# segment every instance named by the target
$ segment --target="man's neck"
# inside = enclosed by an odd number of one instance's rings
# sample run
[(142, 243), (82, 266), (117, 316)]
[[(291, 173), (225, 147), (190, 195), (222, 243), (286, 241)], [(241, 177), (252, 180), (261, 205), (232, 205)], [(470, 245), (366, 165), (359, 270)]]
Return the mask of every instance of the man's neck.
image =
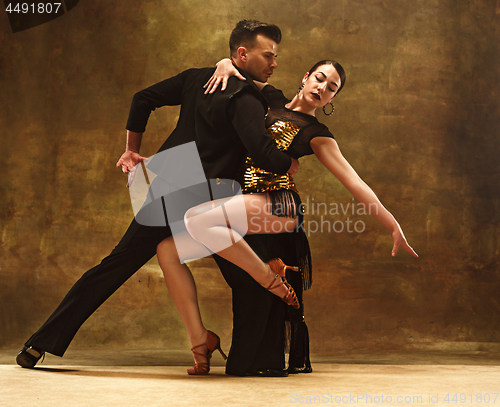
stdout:
[(234, 66), (238, 68), (244, 75), (246, 77), (250, 79), (252, 79), (246, 71), (243, 63), (239, 60), (232, 58), (231, 59), (231, 60)]
[(234, 65), (238, 67), (239, 68), (244, 71), (244, 67), (239, 65), (243, 64), (241, 62), (241, 61), (235, 58), (232, 57), (230, 58), (233, 64)]

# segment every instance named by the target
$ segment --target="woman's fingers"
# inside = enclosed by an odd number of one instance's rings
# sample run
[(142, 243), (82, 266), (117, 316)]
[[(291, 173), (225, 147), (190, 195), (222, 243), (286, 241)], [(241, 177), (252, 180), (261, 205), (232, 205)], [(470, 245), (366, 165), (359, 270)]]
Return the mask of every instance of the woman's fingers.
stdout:
[(397, 254), (399, 247), (403, 247), (403, 249), (415, 257), (419, 257), (418, 255), (412, 247), (407, 243), (406, 239), (403, 238), (402, 242), (395, 241), (393, 246), (392, 253), (393, 258)]
[(404, 247), (406, 251), (415, 257), (419, 257), (418, 255), (413, 248), (406, 243), (406, 246)]
[(215, 81), (216, 81), (215, 75), (212, 75), (212, 76), (207, 82), (204, 86), (203, 88), (206, 88), (205, 94), (209, 93), (211, 90)]
[(415, 257), (419, 257), (418, 255), (412, 247), (408, 244), (406, 239), (399, 225), (398, 224), (398, 228), (391, 234), (393, 239), (394, 244), (393, 247), (392, 252), (392, 256), (396, 256), (396, 255), (398, 251), (399, 247), (403, 247), (403, 249)]

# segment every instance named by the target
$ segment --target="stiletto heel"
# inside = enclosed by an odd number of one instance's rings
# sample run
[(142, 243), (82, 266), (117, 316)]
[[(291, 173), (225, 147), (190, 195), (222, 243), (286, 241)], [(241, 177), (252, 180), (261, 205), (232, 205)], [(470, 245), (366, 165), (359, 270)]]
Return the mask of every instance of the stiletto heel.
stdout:
[[(267, 263), (272, 271), (275, 275), (273, 280), (266, 289), (270, 291), (279, 287), (283, 285), (289, 290), (281, 299), (287, 304), (292, 306), (297, 309), (301, 308), (300, 307), (296, 294), (294, 290), (287, 281), (285, 275), (286, 269), (290, 269), (294, 271), (299, 271), (299, 267), (289, 266), (285, 265), (281, 259), (277, 258), (271, 260)], [(281, 278), (281, 281), (277, 283), (276, 282), (278, 278)]]
[[(207, 331), (207, 338), (206, 343), (195, 346), (190, 350), (194, 354), (206, 357), (208, 362), (204, 363), (197, 363), (191, 368), (186, 371), (190, 375), (207, 375), (210, 370), (210, 360), (214, 351), (218, 350), (225, 361), (227, 357), (221, 348), (220, 342), (220, 338), (216, 334), (211, 331)], [(195, 351), (198, 347), (206, 346), (208, 349), (206, 354)]]

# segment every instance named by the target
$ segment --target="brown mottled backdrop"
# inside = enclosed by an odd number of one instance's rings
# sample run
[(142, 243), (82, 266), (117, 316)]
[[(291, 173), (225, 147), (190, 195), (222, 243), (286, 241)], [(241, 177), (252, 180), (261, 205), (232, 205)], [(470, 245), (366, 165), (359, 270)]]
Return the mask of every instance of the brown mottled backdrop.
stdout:
[[(114, 166), (125, 147), (125, 125), (132, 96), (138, 90), (190, 67), (213, 66), (218, 59), (228, 56), (228, 35), (238, 19), (254, 18), (279, 24), (285, 36), (279, 50), (279, 67), (271, 81), (291, 98), (306, 70), (321, 58), (335, 58), (347, 70), (347, 84), (335, 101), (335, 115), (318, 118), (330, 127), (348, 160), (400, 222), (409, 240), (421, 256), (418, 260), (403, 252), (391, 258), (391, 237), (372, 217), (352, 212), (352, 196), (312, 157), (304, 159), (296, 181), (308, 205), (307, 225), (314, 258), (314, 285), (304, 297), (313, 353), (335, 355), (343, 352), (421, 349), (469, 350), (492, 349), (500, 339), (499, 268), (499, 143), (500, 3), (496, 0), (312, 0), (216, 0), (137, 1), (129, 0), (84, 0), (65, 16), (40, 26), (13, 34), (5, 11), (0, 12), (0, 122), (2, 170), (0, 185), (0, 347), (18, 347), (37, 329), (80, 275), (112, 250), (133, 217), (124, 175)], [(184, 349), (189, 347), (182, 324), (165, 287), (155, 259), (137, 273), (86, 322), (72, 344)], [(200, 289), (201, 308), (207, 327), (221, 333), (226, 344), (231, 334), (231, 294), (211, 260), (199, 260), (192, 267)], [(178, 108), (163, 108), (153, 113), (144, 138), (142, 154), (152, 155), (175, 125)]]

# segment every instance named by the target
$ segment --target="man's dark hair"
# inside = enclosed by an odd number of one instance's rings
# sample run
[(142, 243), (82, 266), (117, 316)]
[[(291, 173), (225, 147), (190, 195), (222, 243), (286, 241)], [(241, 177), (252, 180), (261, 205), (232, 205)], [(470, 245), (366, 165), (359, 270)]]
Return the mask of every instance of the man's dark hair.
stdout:
[(242, 46), (251, 49), (254, 45), (257, 35), (261, 34), (279, 44), (281, 40), (281, 30), (276, 25), (264, 23), (256, 20), (243, 20), (238, 23), (231, 33), (229, 43), (231, 54), (231, 56), (236, 56), (237, 49)]

